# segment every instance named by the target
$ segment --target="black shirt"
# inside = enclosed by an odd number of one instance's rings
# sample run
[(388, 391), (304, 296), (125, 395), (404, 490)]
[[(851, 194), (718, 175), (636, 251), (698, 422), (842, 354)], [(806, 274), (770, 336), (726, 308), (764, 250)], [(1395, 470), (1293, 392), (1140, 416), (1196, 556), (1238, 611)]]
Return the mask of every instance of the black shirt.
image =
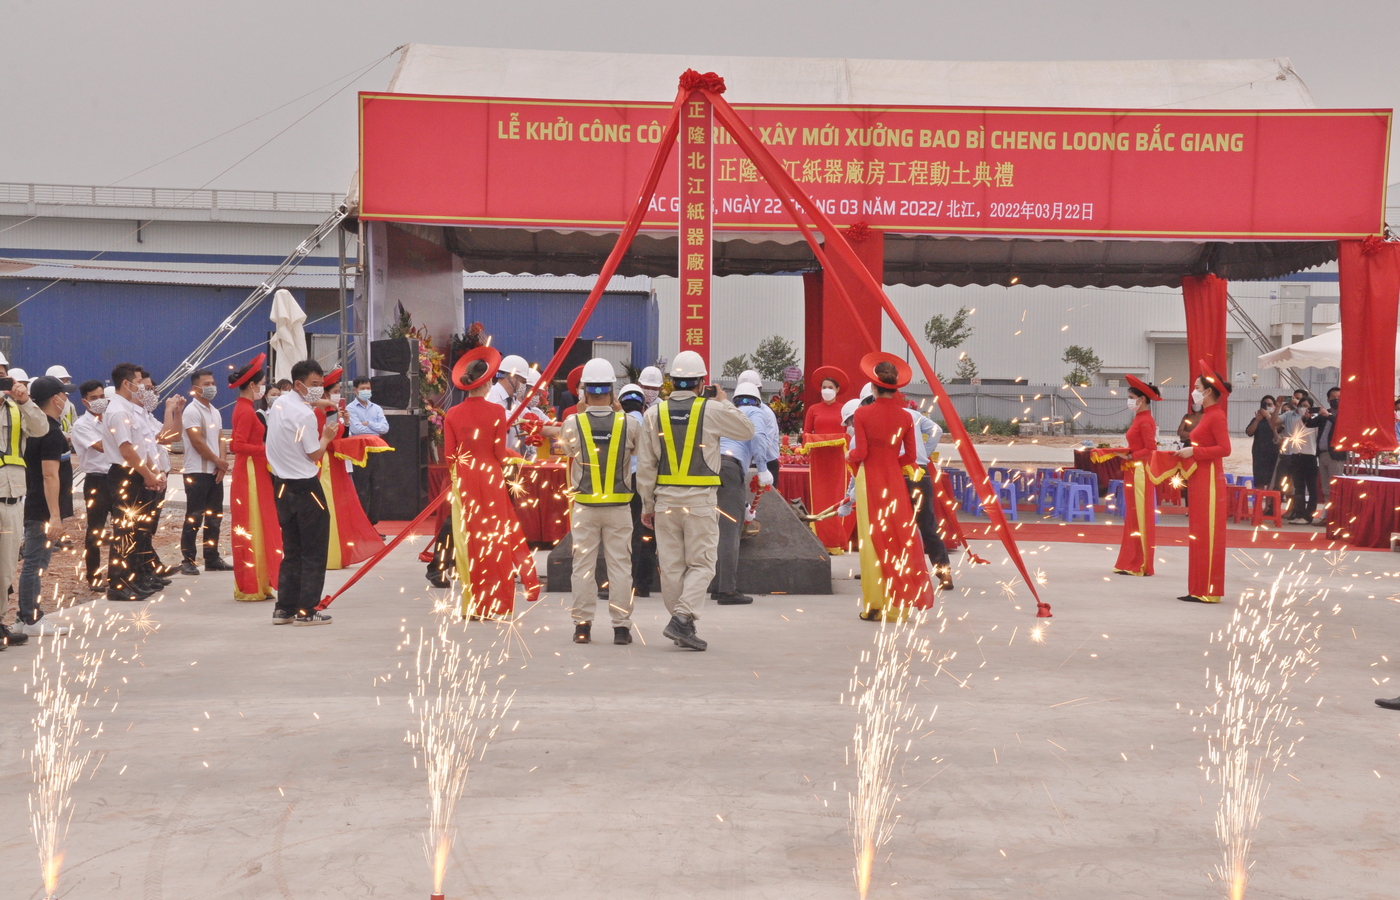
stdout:
[(42, 462), (46, 460), (59, 462), (59, 492), (60, 514), (66, 518), (74, 515), (72, 495), (72, 468), (68, 442), (61, 429), (61, 423), (48, 416), (49, 430), (44, 436), (37, 438), (28, 438), (24, 454), (26, 469), (27, 492), (24, 507), (24, 521), (28, 522), (49, 520), (49, 512), (44, 483)]

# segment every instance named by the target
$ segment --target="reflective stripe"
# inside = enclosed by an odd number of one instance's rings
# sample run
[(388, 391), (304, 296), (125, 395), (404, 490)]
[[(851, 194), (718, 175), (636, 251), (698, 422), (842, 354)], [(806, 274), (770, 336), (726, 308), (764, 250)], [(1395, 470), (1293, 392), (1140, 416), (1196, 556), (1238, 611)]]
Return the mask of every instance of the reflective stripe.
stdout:
[(21, 429), (20, 415), (18, 405), (12, 401), (6, 400), (5, 405), (9, 412), (10, 430), (9, 452), (0, 458), (0, 465), (17, 465), (22, 467), (26, 465), (20, 451)]
[[(667, 472), (658, 474), (657, 483), (661, 485), (696, 486), (718, 486), (721, 482), (720, 475), (711, 473), (693, 473), (694, 452), (703, 428), (703, 416), (704, 398), (696, 397), (690, 407), (684, 445), (679, 460), (669, 413), (669, 400), (663, 400), (658, 404)], [(702, 453), (699, 465), (705, 466)]]
[[(581, 479), (580, 488), (586, 484), (592, 490), (576, 493), (573, 498), (575, 502), (587, 505), (620, 505), (629, 503), (634, 495), (630, 492), (616, 492), (615, 488), (620, 475), (620, 467), (623, 461), (620, 452), (625, 446), (626, 413), (619, 412), (614, 415), (607, 454), (603, 467), (599, 466), (599, 456), (590, 418), (586, 413), (575, 413), (575, 424), (587, 454)], [(625, 475), (622, 479), (625, 485)]]

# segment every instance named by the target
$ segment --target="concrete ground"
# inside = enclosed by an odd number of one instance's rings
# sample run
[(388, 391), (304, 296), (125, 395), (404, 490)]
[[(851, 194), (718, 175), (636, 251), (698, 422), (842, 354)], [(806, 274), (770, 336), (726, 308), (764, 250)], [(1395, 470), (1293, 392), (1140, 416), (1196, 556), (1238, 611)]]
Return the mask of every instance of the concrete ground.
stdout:
[[(853, 898), (847, 803), (853, 770), (845, 761), (857, 714), (840, 700), (877, 627), (858, 620), (853, 557), (839, 557), (834, 597), (762, 596), (752, 607), (708, 607), (698, 625), (709, 652), (681, 652), (659, 634), (665, 619), (658, 598), (638, 600), (637, 632), (647, 643), (572, 645), (563, 595), (548, 595), (520, 617), (510, 660), (493, 673), (515, 697), (503, 727), (469, 775), (445, 891), (449, 898)], [(332, 608), (336, 624), (316, 629), (270, 627), (271, 604), (235, 604), (227, 575), (178, 580), (162, 601), (146, 604), (159, 630), (119, 635), (98, 677), (101, 700), (85, 717), (104, 726), (88, 744), (102, 762), (76, 785), (59, 895), (78, 899), (427, 897), (431, 883), (420, 845), (426, 817), (424, 775), (404, 737), (417, 721), (408, 706), (418, 633), (435, 622), (415, 548), (402, 548)], [(1044, 570), (1055, 618), (1036, 621), (1027, 591), (1004, 595), (1009, 565), (963, 568), (940, 606), (947, 628), (929, 630), (935, 648), (957, 656), (941, 671), (922, 663), (913, 697), (932, 721), (900, 761), (898, 822), (876, 865), (872, 898), (1223, 898), (1207, 876), (1221, 856), (1213, 825), (1218, 791), (1202, 772), (1206, 666), (1220, 662), (1209, 636), (1228, 622), (1238, 599), (1213, 607), (1175, 601), (1184, 590), (1185, 550), (1163, 549), (1156, 579), (1106, 576), (1116, 548), (1079, 544), (1026, 546), (1030, 566)], [(1271, 777), (1255, 847), (1250, 898), (1395, 898), (1400, 874), (1397, 739), (1400, 715), (1373, 707), (1373, 697), (1396, 694), (1395, 556), (1355, 552), (1340, 560), (1317, 553), (1307, 558), (1331, 594), (1310, 604), (1322, 625), (1317, 676), (1295, 693), (1297, 754)], [(0, 653), (9, 699), (0, 705), (0, 863), (6, 898), (43, 897), (26, 805), (33, 702), (24, 692), (36, 646)], [(1263, 584), (1285, 561), (1231, 553), (1230, 596)], [(476, 649), (498, 640), (502, 625), (472, 625), (467, 633)]]

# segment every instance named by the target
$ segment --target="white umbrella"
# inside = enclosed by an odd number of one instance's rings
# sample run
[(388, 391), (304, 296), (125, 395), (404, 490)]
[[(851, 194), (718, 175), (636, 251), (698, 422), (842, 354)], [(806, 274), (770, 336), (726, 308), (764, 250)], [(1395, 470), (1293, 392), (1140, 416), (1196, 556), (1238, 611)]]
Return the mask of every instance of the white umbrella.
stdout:
[(304, 327), (306, 316), (289, 291), (280, 288), (274, 295), (270, 318), (276, 328), (270, 344), (275, 357), (273, 382), (289, 378), (293, 365), (307, 358), (308, 353)]
[[(1340, 367), (1342, 351), (1342, 337), (1340, 325), (1334, 325), (1322, 333), (1259, 356), (1260, 367), (1273, 368), (1295, 367), (1300, 368), (1312, 367), (1319, 368)], [(1400, 334), (1396, 334), (1397, 358), (1400, 361)], [(1400, 366), (1395, 370), (1400, 374)]]

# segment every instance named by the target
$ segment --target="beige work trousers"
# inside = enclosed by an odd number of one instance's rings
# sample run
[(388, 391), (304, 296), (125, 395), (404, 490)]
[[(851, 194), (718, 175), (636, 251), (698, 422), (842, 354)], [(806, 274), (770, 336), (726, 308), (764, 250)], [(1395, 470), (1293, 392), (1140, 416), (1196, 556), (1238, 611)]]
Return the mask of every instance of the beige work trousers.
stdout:
[[(0, 617), (7, 625), (13, 625), (18, 615), (18, 586), (16, 582), (16, 573), (23, 536), (23, 497), (16, 503), (0, 503), (0, 601), (3, 605), (3, 613)], [(8, 592), (11, 585), (17, 590), (13, 595)]]
[(607, 565), (609, 609), (614, 627), (628, 627), (633, 609), (633, 590), (631, 564), (632, 521), (630, 505), (608, 506), (592, 506), (574, 503), (571, 512), (572, 570), (571, 582), (573, 591), (572, 615), (576, 624), (591, 623), (595, 616), (597, 592), (594, 573), (600, 547)]
[(719, 529), (717, 507), (711, 506), (657, 508), (655, 512), (655, 530), (663, 599), (668, 613), (697, 619), (716, 569)]

